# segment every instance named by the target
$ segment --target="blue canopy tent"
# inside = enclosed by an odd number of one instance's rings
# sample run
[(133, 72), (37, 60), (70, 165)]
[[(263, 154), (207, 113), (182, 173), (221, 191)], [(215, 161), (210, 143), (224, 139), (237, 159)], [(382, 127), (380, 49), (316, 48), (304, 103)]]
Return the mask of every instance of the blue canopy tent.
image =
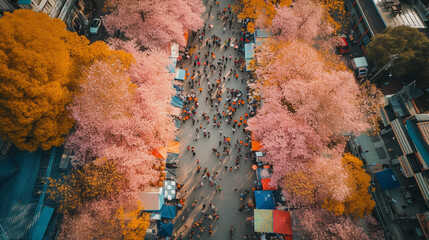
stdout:
[(174, 225), (172, 223), (168, 223), (158, 222), (157, 224), (158, 232), (158, 236), (161, 236), (165, 237), (172, 236)]
[(275, 209), (275, 207), (273, 191), (255, 191), (255, 196), (256, 208), (259, 209)]
[(182, 108), (183, 106), (183, 102), (179, 97), (175, 96), (174, 95), (171, 99), (171, 104), (172, 106)]
[(177, 73), (176, 74), (175, 80), (179, 80), (184, 81), (186, 76), (186, 71), (182, 69), (178, 69)]
[(174, 219), (174, 218), (176, 215), (176, 207), (172, 205), (166, 205), (164, 204), (161, 209), (161, 217), (164, 218)]
[(382, 188), (382, 189), (386, 190), (393, 189), (401, 186), (394, 174), (393, 170), (389, 168), (389, 169), (375, 173), (376, 176)]

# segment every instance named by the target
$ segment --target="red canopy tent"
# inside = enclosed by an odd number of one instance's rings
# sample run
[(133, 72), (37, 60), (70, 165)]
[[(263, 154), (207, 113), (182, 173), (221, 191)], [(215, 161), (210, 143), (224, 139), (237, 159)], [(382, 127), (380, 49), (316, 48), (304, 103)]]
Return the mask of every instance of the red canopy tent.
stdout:
[(291, 216), (289, 211), (287, 211), (273, 210), (273, 232), (282, 234), (293, 235), (292, 226)]
[(269, 186), (269, 184), (271, 181), (271, 179), (269, 178), (265, 178), (267, 179), (261, 179), (262, 186), (263, 190), (278, 190), (276, 189), (278, 188), (274, 187)]

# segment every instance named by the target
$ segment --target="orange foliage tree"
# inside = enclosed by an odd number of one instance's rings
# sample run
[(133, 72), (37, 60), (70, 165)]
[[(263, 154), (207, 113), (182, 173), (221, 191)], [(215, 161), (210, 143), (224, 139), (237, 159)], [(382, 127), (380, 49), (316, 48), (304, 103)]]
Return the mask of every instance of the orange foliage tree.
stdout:
[(348, 174), (347, 183), (351, 191), (348, 197), (344, 201), (340, 202), (330, 199), (325, 199), (325, 201), (322, 205), (322, 207), (328, 210), (333, 211), (337, 216), (342, 214), (347, 215), (356, 219), (361, 218), (366, 214), (370, 214), (375, 205), (375, 203), (368, 191), (370, 184), (371, 177), (367, 174), (363, 168), (363, 164), (361, 160), (349, 153), (345, 153), (342, 159), (342, 162)]
[(127, 183), (122, 173), (119, 172), (114, 161), (109, 160), (100, 165), (90, 163), (80, 169), (73, 170), (70, 174), (59, 179), (48, 179), (49, 183), (49, 187), (47, 193), (50, 199), (56, 201), (59, 205), (57, 209), (59, 212), (66, 213), (72, 212), (76, 209), (83, 203), (96, 199), (96, 200), (105, 199), (117, 193), (125, 188)]
[(51, 19), (46, 13), (37, 13), (31, 10), (17, 10), (12, 13), (6, 13), (0, 20), (0, 136), (5, 140), (10, 141), (23, 150), (35, 151), (39, 148), (47, 150), (54, 146), (60, 146), (73, 124), (73, 120), (69, 118), (69, 111), (64, 107), (70, 102), (78, 84), (78, 78), (81, 74), (82, 68), (100, 58), (117, 59), (130, 66), (132, 60), (132, 56), (122, 51), (111, 51), (106, 44), (100, 42), (90, 45), (88, 40), (74, 33), (67, 31), (65, 23), (58, 19)]
[[(239, 19), (243, 19), (247, 18), (254, 19), (262, 18), (264, 23), (263, 24), (267, 26), (271, 25), (272, 20), (276, 13), (276, 7), (290, 6), (293, 0), (267, 0), (269, 1), (263, 0), (238, 0), (237, 3), (236, 9)], [(253, 27), (253, 23), (250, 24)], [(252, 28), (249, 31), (251, 30), (255, 30)]]

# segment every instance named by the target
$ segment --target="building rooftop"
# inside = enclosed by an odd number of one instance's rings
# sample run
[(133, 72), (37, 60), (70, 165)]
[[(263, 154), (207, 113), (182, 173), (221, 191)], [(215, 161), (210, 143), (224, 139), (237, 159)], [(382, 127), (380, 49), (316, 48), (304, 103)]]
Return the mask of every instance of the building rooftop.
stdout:
[(402, 13), (398, 14), (393, 14), (391, 8), (385, 8), (383, 4), (382, 0), (373, 0), (378, 11), (387, 27), (408, 26), (415, 28), (427, 28), (427, 27), (421, 18), (416, 9), (413, 8), (409, 3), (404, 1), (399, 1), (402, 8)]

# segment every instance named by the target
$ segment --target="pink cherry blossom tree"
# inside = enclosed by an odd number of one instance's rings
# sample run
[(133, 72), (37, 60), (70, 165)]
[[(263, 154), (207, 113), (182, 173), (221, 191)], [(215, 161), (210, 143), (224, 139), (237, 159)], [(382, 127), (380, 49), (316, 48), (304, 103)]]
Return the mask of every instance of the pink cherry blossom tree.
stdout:
[[(169, 100), (168, 89), (172, 86), (165, 84), (171, 79), (163, 75), (166, 71), (165, 64), (161, 70), (154, 66), (143, 69), (148, 63), (145, 58), (151, 59), (151, 55), (137, 55), (136, 62), (129, 70), (124, 69), (122, 65), (103, 62), (96, 62), (88, 71), (81, 87), (81, 94), (75, 97), (70, 108), (73, 117), (76, 121), (75, 129), (68, 137), (66, 147), (74, 153), (73, 160), (78, 164), (83, 162), (86, 157), (103, 157), (117, 161), (119, 169), (125, 173), (130, 182), (131, 189), (135, 190), (145, 187), (148, 183), (157, 179), (158, 173), (152, 169), (152, 165), (158, 161), (149, 153), (154, 149), (164, 145), (174, 137), (174, 125), (168, 118)], [(153, 70), (146, 75), (139, 72)], [(157, 84), (168, 87), (160, 89)], [(154, 95), (158, 95), (159, 99), (155, 101)]]
[(265, 99), (271, 98), (271, 90), (267, 88), (271, 86), (276, 86), (281, 96), (276, 98), (281, 99), (284, 105), (288, 106), (288, 110), (297, 119), (311, 126), (318, 134), (324, 142), (330, 142), (332, 136), (341, 136), (350, 132), (358, 133), (365, 131), (369, 124), (364, 121), (364, 117), (358, 105), (358, 100), (359, 88), (351, 72), (347, 70), (337, 69), (334, 65), (340, 63), (329, 62), (316, 50), (309, 45), (299, 41), (293, 41), (286, 43), (278, 43), (274, 55), (271, 46), (263, 46), (259, 54), (260, 58), (265, 59), (265, 63), (255, 71), (265, 89), (260, 90), (265, 94)]
[(112, 13), (103, 17), (104, 24), (111, 35), (116, 30), (124, 31), (126, 36), (138, 40), (138, 42), (148, 48), (159, 47), (163, 47), (172, 42), (178, 43), (179, 45), (184, 46), (186, 41), (184, 34), (187, 30), (194, 31), (202, 27), (203, 23), (201, 16), (205, 9), (201, 0), (125, 0), (121, 1), (113, 1), (114, 8)]
[(299, 216), (297, 230), (310, 239), (321, 240), (327, 239), (338, 240), (352, 240), (357, 239), (368, 240), (370, 239), (365, 231), (361, 225), (357, 222), (353, 221), (350, 217), (344, 216), (337, 216), (330, 212), (324, 209), (315, 207), (316, 208), (310, 208), (298, 210), (295, 215)]
[[(312, 42), (318, 35), (322, 33), (323, 10), (316, 2), (309, 0), (298, 0), (293, 2), (291, 7), (281, 7), (276, 10), (276, 14), (272, 22), (272, 27), (274, 32), (278, 34), (281, 40), (286, 41), (294, 40), (298, 38), (304, 40), (308, 42)], [(327, 25), (325, 22), (323, 25)]]
[(249, 128), (257, 139), (260, 139), (264, 147), (263, 149), (267, 155), (263, 160), (273, 165), (273, 174), (271, 178), (272, 184), (277, 184), (286, 172), (295, 172), (303, 170), (308, 162), (314, 159), (316, 150), (321, 147), (321, 141), (317, 133), (309, 126), (293, 118), (292, 114), (288, 111), (287, 106), (282, 106), (280, 99), (276, 99), (276, 97), (282, 97), (274, 87), (269, 89), (271, 97), (266, 99), (263, 106), (257, 115), (249, 120)]

